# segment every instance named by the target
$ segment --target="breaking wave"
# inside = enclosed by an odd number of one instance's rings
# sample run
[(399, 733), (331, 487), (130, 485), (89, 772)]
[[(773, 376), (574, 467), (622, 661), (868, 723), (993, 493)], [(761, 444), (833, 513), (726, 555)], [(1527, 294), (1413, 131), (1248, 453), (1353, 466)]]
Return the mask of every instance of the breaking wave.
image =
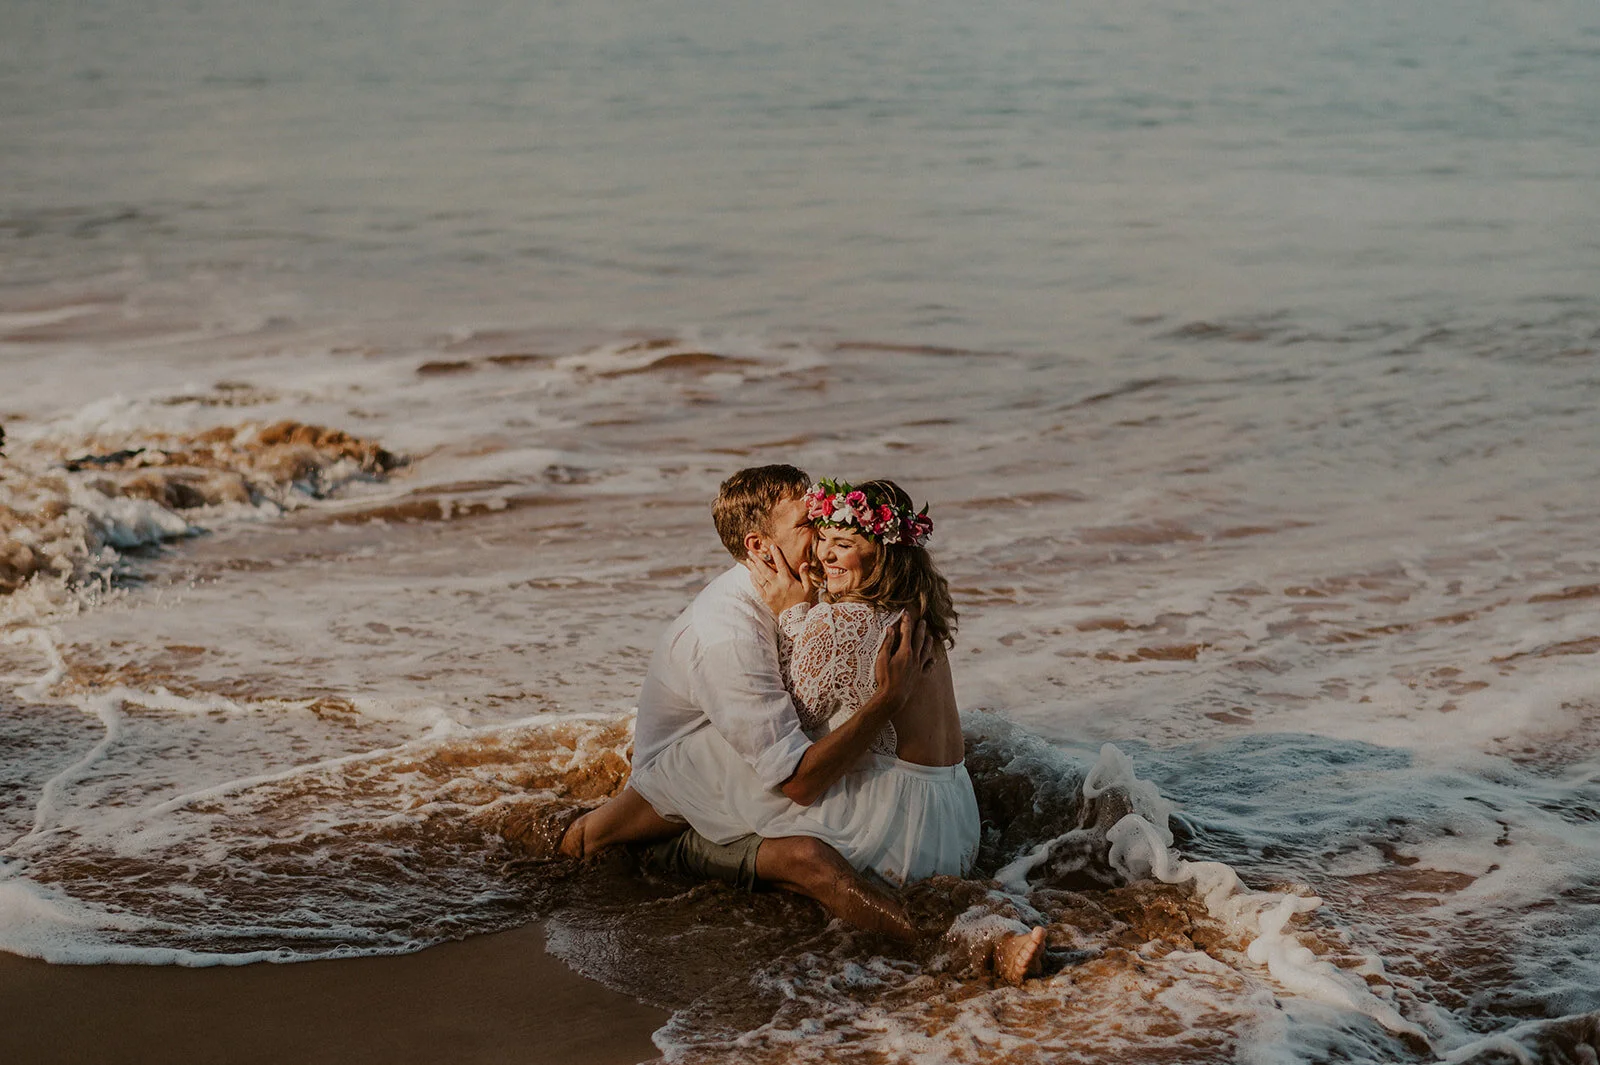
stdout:
[(278, 514), (332, 494), (356, 480), (380, 480), (405, 461), (375, 443), (332, 428), (281, 421), (271, 424), (243, 423), (184, 433), (151, 429), (13, 440), (0, 465), (0, 593), (15, 592), (33, 577), (80, 584), (107, 577), (121, 553), (200, 533), (213, 521)]

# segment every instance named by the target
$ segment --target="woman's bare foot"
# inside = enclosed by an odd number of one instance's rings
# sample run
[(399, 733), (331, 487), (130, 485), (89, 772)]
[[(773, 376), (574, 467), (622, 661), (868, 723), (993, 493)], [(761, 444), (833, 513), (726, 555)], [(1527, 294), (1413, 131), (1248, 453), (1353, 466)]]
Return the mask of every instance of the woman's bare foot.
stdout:
[(1012, 986), (1020, 986), (1027, 977), (1038, 975), (1042, 970), (1045, 930), (1038, 926), (1027, 933), (1011, 935), (1004, 938), (996, 947), (994, 955), (994, 968), (997, 979)]

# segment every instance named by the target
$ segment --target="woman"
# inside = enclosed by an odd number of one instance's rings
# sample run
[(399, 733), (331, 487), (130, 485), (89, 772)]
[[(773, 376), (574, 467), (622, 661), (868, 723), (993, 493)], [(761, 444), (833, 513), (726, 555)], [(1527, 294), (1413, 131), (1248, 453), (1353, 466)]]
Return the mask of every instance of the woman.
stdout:
[(908, 611), (924, 620), (939, 649), (919, 691), (880, 733), (859, 769), (845, 775), (817, 804), (783, 810), (764, 825), (762, 835), (812, 835), (831, 843), (858, 869), (871, 869), (894, 884), (907, 884), (937, 874), (966, 875), (976, 855), (981, 828), (975, 795), (963, 762), (964, 746), (948, 658), (957, 618), (946, 583), (924, 546), (933, 527), (925, 508), (916, 512), (908, 495), (891, 480), (875, 480), (856, 486), (823, 480), (808, 494), (808, 512), (817, 531), (816, 556), (826, 594), (825, 602), (790, 608), (778, 619), (788, 645), (785, 675), (805, 729), (818, 736), (854, 713), (872, 696), (875, 686), (873, 667), (880, 645), (901, 614)]

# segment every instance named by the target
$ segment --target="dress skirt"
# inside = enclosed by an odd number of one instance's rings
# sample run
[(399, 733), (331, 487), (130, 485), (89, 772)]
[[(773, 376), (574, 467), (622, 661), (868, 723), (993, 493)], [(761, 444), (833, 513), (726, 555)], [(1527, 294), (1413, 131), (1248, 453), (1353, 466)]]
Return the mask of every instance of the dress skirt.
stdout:
[(750, 767), (714, 728), (705, 727), (666, 748), (650, 764), (635, 771), (629, 785), (663, 817), (685, 821), (713, 843), (726, 843), (752, 832), (767, 838), (802, 835), (818, 838), (834, 846), (855, 869), (873, 871), (895, 885), (913, 882), (937, 874), (966, 875), (976, 858), (981, 828), (975, 793), (964, 764), (934, 767), (906, 762), (892, 756), (869, 753), (811, 806), (799, 806), (775, 789), (763, 788)]

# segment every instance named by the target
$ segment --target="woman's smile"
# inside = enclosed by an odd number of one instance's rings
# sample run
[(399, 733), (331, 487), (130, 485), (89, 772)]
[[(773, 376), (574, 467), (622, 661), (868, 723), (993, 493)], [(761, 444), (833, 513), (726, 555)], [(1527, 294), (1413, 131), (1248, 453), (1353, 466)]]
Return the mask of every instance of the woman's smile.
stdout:
[(844, 529), (826, 528), (818, 530), (816, 545), (816, 556), (822, 569), (826, 590), (830, 596), (836, 597), (858, 589), (866, 579), (876, 553), (876, 545), (862, 536)]

